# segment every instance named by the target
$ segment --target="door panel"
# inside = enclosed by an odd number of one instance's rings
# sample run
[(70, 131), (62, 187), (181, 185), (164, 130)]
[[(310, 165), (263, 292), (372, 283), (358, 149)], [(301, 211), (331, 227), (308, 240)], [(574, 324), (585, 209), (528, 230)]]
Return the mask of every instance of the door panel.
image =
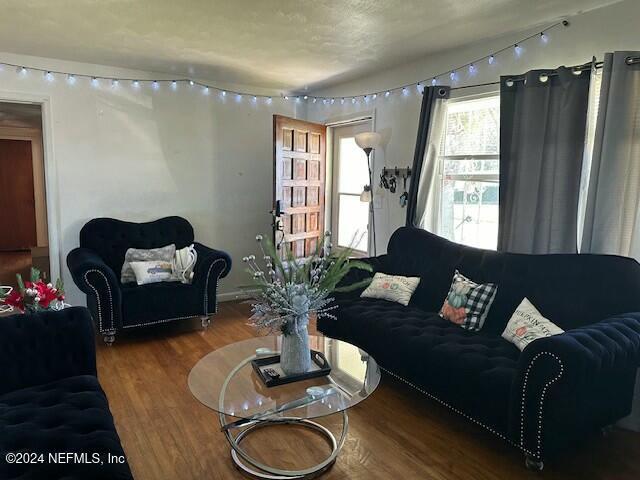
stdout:
[(0, 250), (27, 250), (37, 245), (37, 238), (32, 151), (31, 141), (23, 140), (12, 140), (0, 139), (0, 207), (0, 224), (7, 228), (0, 228)]
[(296, 258), (303, 258), (310, 255), (315, 249), (323, 234), (325, 200), (326, 150), (326, 126), (275, 115), (274, 120), (274, 206), (279, 200), (283, 214), (279, 220), (279, 230), (274, 229), (274, 241), (276, 245), (285, 245)]

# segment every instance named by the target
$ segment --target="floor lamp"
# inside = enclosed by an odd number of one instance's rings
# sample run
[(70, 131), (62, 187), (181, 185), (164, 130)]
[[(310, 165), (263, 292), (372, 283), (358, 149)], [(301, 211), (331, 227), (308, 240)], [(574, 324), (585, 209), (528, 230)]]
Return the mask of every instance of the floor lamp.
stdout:
[(371, 221), (373, 248), (373, 256), (377, 255), (376, 235), (375, 220), (374, 205), (373, 182), (371, 156), (372, 151), (380, 145), (381, 135), (376, 132), (364, 132), (356, 135), (355, 140), (356, 144), (362, 149), (363, 149), (367, 157), (367, 161), (369, 177), (369, 185), (365, 186), (360, 197), (361, 201), (365, 202), (369, 202), (369, 210), (371, 217)]

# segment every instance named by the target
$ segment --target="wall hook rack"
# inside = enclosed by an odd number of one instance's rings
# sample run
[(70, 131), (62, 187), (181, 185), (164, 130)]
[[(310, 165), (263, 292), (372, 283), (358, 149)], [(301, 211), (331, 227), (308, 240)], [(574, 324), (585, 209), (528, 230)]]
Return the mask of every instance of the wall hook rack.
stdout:
[(400, 196), (399, 202), (401, 207), (405, 207), (408, 200), (407, 181), (411, 176), (411, 168), (397, 168), (399, 167), (390, 168), (384, 167), (380, 176), (380, 187), (388, 190), (392, 193), (396, 193), (400, 179), (403, 183), (403, 192)]

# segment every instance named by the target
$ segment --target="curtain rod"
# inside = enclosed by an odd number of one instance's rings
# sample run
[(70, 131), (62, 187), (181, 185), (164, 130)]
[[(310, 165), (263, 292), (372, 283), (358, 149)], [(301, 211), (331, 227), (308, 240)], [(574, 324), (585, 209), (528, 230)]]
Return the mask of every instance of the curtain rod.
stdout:
[[(598, 69), (602, 68), (604, 62), (600, 61), (594, 61), (583, 64), (569, 67), (567, 69), (577, 72), (588, 71), (593, 68)], [(485, 83), (461, 86), (457, 87), (451, 87), (450, 90), (452, 91), (486, 86), (499, 85), (501, 81), (494, 81)], [(626, 57), (625, 64), (630, 65), (640, 63), (640, 56), (635, 57), (633, 56)], [(526, 76), (515, 76), (511, 79), (515, 82), (524, 80)], [(550, 70), (547, 74), (549, 77), (558, 75), (556, 71)]]

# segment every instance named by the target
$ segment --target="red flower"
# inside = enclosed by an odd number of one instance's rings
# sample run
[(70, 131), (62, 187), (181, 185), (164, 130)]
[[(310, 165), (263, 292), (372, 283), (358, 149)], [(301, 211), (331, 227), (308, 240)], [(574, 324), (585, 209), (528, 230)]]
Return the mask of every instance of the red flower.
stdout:
[(16, 290), (12, 290), (10, 294), (4, 298), (1, 302), (7, 305), (11, 306), (20, 310), (20, 311), (24, 312), (24, 304), (23, 299), (20, 293)]

